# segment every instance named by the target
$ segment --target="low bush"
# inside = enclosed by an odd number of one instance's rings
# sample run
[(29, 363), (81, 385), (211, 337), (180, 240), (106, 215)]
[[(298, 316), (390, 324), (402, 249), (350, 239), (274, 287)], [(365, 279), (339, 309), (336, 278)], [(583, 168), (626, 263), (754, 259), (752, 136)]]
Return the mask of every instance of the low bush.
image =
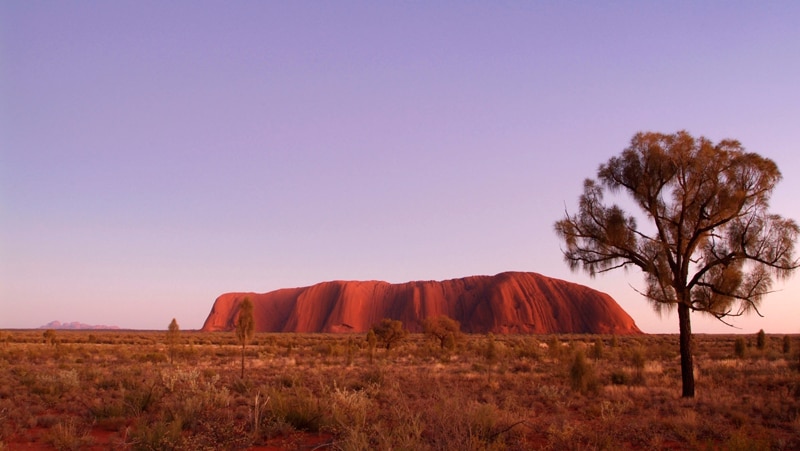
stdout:
[[(94, 344), (81, 332), (59, 334), (59, 345), (44, 344), (42, 331), (10, 331), (0, 351), (0, 441), (8, 449), (25, 448), (33, 439), (61, 449), (245, 449), (251, 447), (353, 449), (593, 449), (734, 448), (749, 445), (775, 449), (800, 449), (797, 422), (800, 405), (797, 349), (781, 354), (781, 336), (766, 336), (767, 348), (746, 361), (731, 355), (737, 341), (746, 350), (746, 337), (702, 335), (695, 337), (699, 396), (691, 401), (679, 398), (681, 380), (674, 335), (616, 336), (551, 335), (546, 337), (464, 334), (452, 351), (420, 334), (409, 334), (391, 355), (379, 351), (371, 362), (366, 335), (257, 334), (251, 347), (247, 379), (240, 378), (240, 348), (231, 334), (183, 332), (184, 346), (195, 348), (193, 361), (178, 357), (170, 365), (162, 333), (92, 331)], [(161, 359), (142, 358), (153, 354)]]
[(746, 343), (744, 337), (737, 337), (734, 343), (734, 354), (736, 358), (743, 359), (746, 354)]
[(587, 360), (582, 350), (578, 350), (574, 354), (572, 363), (569, 370), (569, 375), (570, 385), (573, 391), (584, 393), (598, 391), (599, 385), (591, 364)]

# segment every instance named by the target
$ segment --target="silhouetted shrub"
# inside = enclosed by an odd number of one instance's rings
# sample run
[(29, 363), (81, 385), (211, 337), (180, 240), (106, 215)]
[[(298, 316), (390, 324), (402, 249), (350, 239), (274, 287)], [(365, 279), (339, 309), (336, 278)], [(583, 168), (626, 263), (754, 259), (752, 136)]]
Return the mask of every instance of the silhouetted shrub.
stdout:
[(584, 393), (597, 390), (598, 386), (594, 371), (590, 363), (585, 358), (583, 351), (579, 350), (574, 354), (572, 363), (569, 372), (570, 385), (573, 391), (578, 391)]
[(737, 337), (734, 343), (734, 355), (738, 358), (744, 358), (746, 353), (746, 343), (744, 337)]
[(765, 333), (763, 329), (761, 329), (757, 334), (756, 341), (756, 345), (758, 350), (764, 350), (766, 346), (766, 338)]
[[(460, 323), (457, 321), (444, 315), (426, 318), (422, 321), (423, 331), (424, 334), (438, 341), (441, 349), (448, 349), (452, 350), (455, 346), (456, 339), (460, 333)], [(452, 344), (448, 347), (448, 342)]]
[(591, 351), (591, 357), (597, 360), (602, 359), (604, 355), (605, 351), (605, 347), (602, 339), (597, 337)]
[(398, 320), (393, 320), (385, 317), (381, 322), (373, 327), (372, 330), (377, 339), (385, 345), (385, 349), (388, 351), (396, 344), (403, 340), (408, 335), (408, 331), (403, 327), (403, 323)]
[(614, 385), (626, 385), (630, 384), (630, 379), (629, 374), (623, 371), (620, 370), (611, 372), (611, 383)]

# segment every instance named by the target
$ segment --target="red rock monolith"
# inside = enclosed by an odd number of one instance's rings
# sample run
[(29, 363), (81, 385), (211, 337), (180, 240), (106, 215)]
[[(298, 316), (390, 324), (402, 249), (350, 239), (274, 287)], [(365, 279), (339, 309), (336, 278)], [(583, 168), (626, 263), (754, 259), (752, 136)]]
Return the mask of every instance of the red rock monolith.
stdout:
[(460, 322), (462, 331), (471, 333), (522, 334), (570, 333), (633, 334), (641, 333), (631, 317), (608, 295), (585, 286), (528, 272), (506, 272), (491, 276), (475, 276), (442, 281), (417, 281), (395, 284), (379, 281), (333, 281), (300, 288), (281, 289), (267, 293), (226, 293), (217, 298), (203, 326), (202, 331), (229, 331), (234, 329), (239, 303), (247, 296), (253, 303), (257, 332), (327, 332), (364, 332), (384, 318), (401, 320), (411, 332), (421, 331), (421, 321), (430, 316), (445, 315)]

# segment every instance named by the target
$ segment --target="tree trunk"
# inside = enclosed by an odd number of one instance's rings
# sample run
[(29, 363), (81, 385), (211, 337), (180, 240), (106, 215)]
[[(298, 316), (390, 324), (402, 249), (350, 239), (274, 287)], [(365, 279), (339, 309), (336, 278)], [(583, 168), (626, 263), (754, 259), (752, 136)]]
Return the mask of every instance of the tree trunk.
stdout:
[(245, 350), (245, 346), (243, 343), (242, 347), (241, 360), (241, 377), (243, 380), (244, 376), (244, 370)]
[(678, 309), (680, 340), (681, 371), (682, 375), (682, 396), (686, 398), (693, 398), (695, 394), (695, 384), (693, 370), (693, 354), (692, 335), (690, 319), (691, 309), (685, 304), (679, 302)]

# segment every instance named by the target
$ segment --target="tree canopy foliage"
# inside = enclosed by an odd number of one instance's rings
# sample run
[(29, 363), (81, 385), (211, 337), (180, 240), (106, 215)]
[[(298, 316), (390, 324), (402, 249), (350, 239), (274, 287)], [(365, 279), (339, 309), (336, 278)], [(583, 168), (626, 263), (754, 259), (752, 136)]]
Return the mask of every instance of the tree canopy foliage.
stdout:
[(403, 323), (398, 320), (393, 320), (385, 317), (380, 323), (376, 325), (371, 329), (374, 333), (378, 340), (384, 344), (387, 351), (391, 349), (391, 347), (398, 343), (408, 335), (408, 331), (403, 327)]
[(236, 333), (237, 339), (242, 346), (241, 365), (241, 377), (244, 378), (244, 359), (246, 346), (253, 338), (255, 330), (255, 323), (253, 311), (253, 304), (249, 298), (245, 298), (239, 307), (239, 312), (236, 324)]
[[(694, 396), (694, 383), (692, 373), (690, 312), (696, 311), (712, 315), (723, 322), (725, 317), (756, 311), (764, 296), (771, 292), (773, 280), (788, 277), (799, 266), (794, 254), (794, 244), (800, 230), (795, 222), (769, 212), (769, 199), (781, 175), (774, 161), (744, 150), (737, 140), (723, 140), (715, 144), (705, 137), (695, 138), (684, 130), (673, 134), (637, 133), (623, 152), (599, 166), (596, 179), (585, 180), (577, 214), (568, 214), (554, 226), (566, 245), (563, 256), (573, 270), (582, 269), (592, 275), (619, 268), (637, 267), (644, 272), (646, 285), (642, 293), (659, 313), (677, 308), (679, 315), (684, 396)], [(627, 194), (647, 220), (646, 227), (639, 227), (636, 217), (615, 204), (606, 205), (606, 192)]]
[(441, 316), (429, 317), (422, 320), (423, 333), (439, 341), (440, 346), (443, 350), (449, 342), (454, 347), (455, 346), (455, 342), (460, 333), (460, 323), (457, 321), (445, 315), (439, 315)]
[(174, 362), (174, 358), (176, 351), (176, 349), (180, 339), (180, 329), (178, 323), (174, 317), (168, 326), (167, 334), (166, 338), (170, 360), (170, 364)]

